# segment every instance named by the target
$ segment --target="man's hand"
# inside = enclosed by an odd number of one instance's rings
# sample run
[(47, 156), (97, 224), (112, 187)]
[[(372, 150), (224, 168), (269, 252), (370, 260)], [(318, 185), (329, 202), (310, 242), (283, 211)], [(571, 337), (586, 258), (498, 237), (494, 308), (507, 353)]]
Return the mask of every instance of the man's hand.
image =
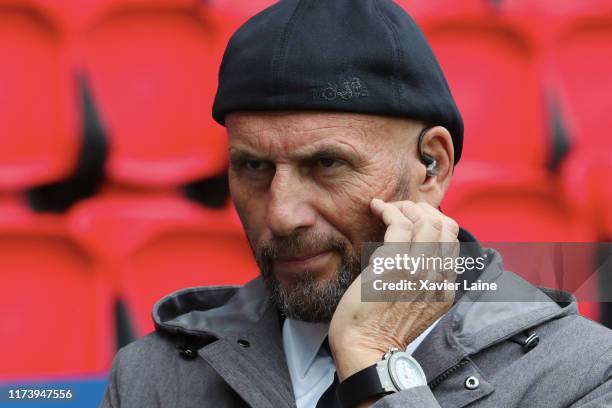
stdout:
[[(403, 349), (450, 308), (454, 298), (454, 292), (423, 291), (415, 295), (420, 301), (402, 302), (361, 302), (361, 290), (362, 274), (351, 285), (341, 299), (330, 324), (329, 340), (340, 381), (365, 368), (376, 363), (392, 347)], [(371, 210), (376, 216), (380, 217), (387, 227), (384, 239), (385, 243), (413, 243), (418, 242), (429, 243), (458, 243), (457, 236), (459, 228), (456, 222), (428, 204), (405, 201), (388, 203), (374, 198), (371, 203)], [(427, 275), (405, 276), (411, 279), (428, 278), (431, 282), (454, 281), (456, 276), (432, 271), (421, 271)], [(385, 250), (386, 244), (377, 250)], [(454, 246), (446, 244), (445, 249)]]

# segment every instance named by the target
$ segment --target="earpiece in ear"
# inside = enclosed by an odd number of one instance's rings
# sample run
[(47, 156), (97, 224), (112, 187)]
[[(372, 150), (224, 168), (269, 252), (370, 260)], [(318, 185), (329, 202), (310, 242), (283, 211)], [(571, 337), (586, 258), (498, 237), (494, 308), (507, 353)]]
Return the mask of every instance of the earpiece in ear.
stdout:
[(426, 173), (428, 177), (432, 177), (437, 176), (438, 172), (437, 162), (434, 158), (433, 160), (426, 168)]
[(431, 156), (423, 152), (422, 147), (422, 140), (426, 133), (430, 128), (426, 127), (420, 132), (418, 140), (418, 150), (421, 162), (426, 166), (426, 175), (429, 177), (435, 177), (438, 173), (438, 168), (437, 161)]

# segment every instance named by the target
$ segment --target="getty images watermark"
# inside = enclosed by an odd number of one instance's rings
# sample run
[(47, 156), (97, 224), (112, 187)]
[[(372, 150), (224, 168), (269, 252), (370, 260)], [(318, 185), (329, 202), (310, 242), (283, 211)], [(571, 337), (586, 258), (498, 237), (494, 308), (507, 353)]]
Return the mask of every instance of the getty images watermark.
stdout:
[[(465, 290), (496, 290), (498, 285), (494, 282), (483, 282), (479, 279), (475, 282), (469, 282), (465, 280), (455, 281), (450, 281), (446, 278), (440, 281), (435, 279), (425, 278), (421, 275), (428, 277), (429, 273), (421, 273), (432, 271), (441, 272), (449, 275), (462, 274), (467, 271), (484, 270), (486, 263), (486, 256), (469, 257), (451, 256), (426, 256), (423, 252), (415, 256), (404, 253), (391, 256), (374, 256), (371, 263), (372, 267), (371, 272), (375, 275), (380, 275), (381, 279), (375, 279), (372, 284), (375, 291), (383, 291), (387, 290), (414, 291)], [(417, 279), (401, 279), (396, 282), (392, 281), (388, 282), (381, 276), (386, 272), (392, 272), (395, 276), (399, 272), (404, 272)]]
[(449, 293), (490, 290), (497, 291), (497, 283), (484, 281), (478, 277), (488, 264), (487, 253), (480, 251), (467, 251), (458, 243), (419, 243), (367, 243), (362, 249), (362, 261), (362, 297), (366, 301), (434, 301), (446, 299)]
[(533, 289), (537, 287), (560, 289), (574, 294), (578, 301), (612, 301), (612, 293), (601, 289), (612, 285), (603, 285), (601, 280), (612, 275), (612, 243), (479, 243), (475, 242), (449, 243), (365, 243), (362, 248), (362, 270), (361, 281), (363, 301), (447, 301), (451, 293), (455, 297), (466, 295), (478, 301), (542, 302), (541, 292)]

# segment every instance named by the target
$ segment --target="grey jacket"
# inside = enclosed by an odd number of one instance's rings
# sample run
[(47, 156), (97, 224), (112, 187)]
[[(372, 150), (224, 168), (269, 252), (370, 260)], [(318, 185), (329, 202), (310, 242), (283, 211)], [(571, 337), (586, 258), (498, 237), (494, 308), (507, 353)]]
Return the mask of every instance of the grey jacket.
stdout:
[[(612, 407), (612, 331), (579, 315), (575, 300), (570, 294), (535, 288), (514, 274), (503, 270), (501, 259), (495, 251), (486, 250), (491, 261), (481, 276), (484, 281), (496, 281), (503, 290), (462, 296), (412, 355), (420, 362), (427, 377), (429, 387), (419, 387), (389, 395), (379, 400), (374, 407), (570, 407)], [(207, 287), (182, 290), (160, 300), (153, 309), (156, 331), (120, 350), (115, 359), (101, 408), (166, 407), (170, 408), (205, 407), (295, 407), (295, 401), (282, 347), (280, 323), (277, 311), (269, 302), (265, 286), (259, 278), (242, 287)], [(502, 302), (504, 290), (517, 290), (527, 295), (530, 301)], [(478, 387), (466, 387), (466, 378), (477, 378)], [(540, 342), (526, 341), (534, 332)]]

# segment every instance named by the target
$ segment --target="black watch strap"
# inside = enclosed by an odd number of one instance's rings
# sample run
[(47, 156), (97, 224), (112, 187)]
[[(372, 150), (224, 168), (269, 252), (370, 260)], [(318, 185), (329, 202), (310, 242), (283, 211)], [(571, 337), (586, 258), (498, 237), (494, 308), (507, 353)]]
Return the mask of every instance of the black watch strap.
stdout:
[(338, 398), (341, 404), (342, 408), (352, 408), (356, 405), (362, 402), (375, 397), (379, 397), (390, 393), (383, 388), (378, 374), (377, 363), (354, 374), (338, 384), (337, 390)]

